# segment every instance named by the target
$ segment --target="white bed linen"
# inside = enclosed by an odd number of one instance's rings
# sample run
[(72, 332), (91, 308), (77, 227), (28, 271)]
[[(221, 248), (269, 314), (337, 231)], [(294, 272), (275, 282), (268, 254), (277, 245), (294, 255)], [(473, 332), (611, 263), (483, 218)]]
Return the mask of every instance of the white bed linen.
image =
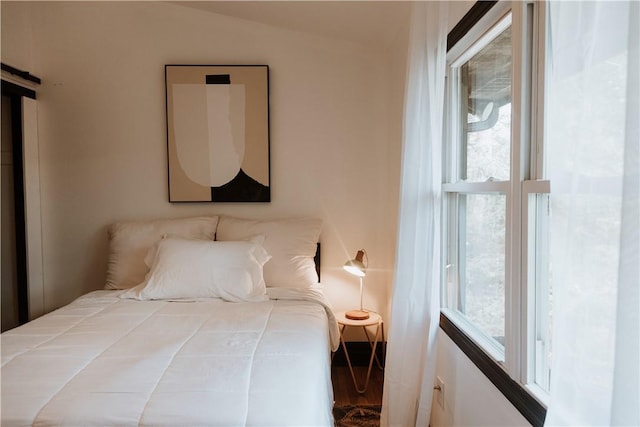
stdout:
[(138, 301), (117, 298), (120, 291), (96, 291), (81, 297), (68, 305), (20, 327), (2, 334), (1, 405), (1, 426), (90, 426), (101, 425), (230, 426), (253, 425), (270, 426), (293, 425), (333, 426), (331, 413), (333, 398), (330, 374), (330, 348), (338, 348), (337, 326), (324, 297), (318, 291), (274, 288), (269, 290), (271, 300), (257, 303), (231, 303), (216, 299), (181, 301)]

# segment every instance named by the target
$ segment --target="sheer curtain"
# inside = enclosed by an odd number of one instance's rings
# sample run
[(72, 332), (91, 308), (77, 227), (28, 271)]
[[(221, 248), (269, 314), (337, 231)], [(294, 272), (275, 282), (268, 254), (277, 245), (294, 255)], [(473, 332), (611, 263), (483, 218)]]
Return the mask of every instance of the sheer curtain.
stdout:
[(412, 12), (405, 103), (399, 222), (396, 262), (390, 319), (381, 422), (383, 426), (427, 426), (429, 422), (435, 370), (435, 351), (436, 335), (439, 321), (440, 233), (442, 138), (448, 5), (444, 2), (414, 2)]
[(549, 2), (550, 35), (550, 70), (547, 100), (547, 166), (551, 184), (551, 271), (553, 286), (553, 316), (551, 396), (545, 425), (640, 425), (639, 319), (640, 241), (640, 158), (638, 126), (640, 115), (638, 104), (640, 71), (638, 63), (639, 50), (640, 4), (636, 1), (604, 2)]

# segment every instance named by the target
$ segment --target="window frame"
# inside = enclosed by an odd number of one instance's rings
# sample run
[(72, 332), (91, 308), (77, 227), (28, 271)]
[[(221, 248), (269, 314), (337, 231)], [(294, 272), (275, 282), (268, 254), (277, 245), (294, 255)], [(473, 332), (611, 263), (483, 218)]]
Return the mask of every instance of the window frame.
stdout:
[[(445, 139), (447, 148), (443, 152), (443, 181), (442, 298), (441, 327), (481, 370), (533, 425), (543, 425), (546, 414), (545, 404), (548, 393), (535, 383), (536, 319), (536, 310), (541, 307), (535, 303), (539, 293), (536, 289), (536, 250), (531, 233), (531, 222), (536, 218), (530, 211), (531, 196), (550, 193), (550, 183), (544, 179), (543, 142), (546, 4), (529, 0), (524, 2), (477, 2), (449, 34), (448, 41), (446, 97), (445, 104)], [(509, 181), (466, 182), (458, 180), (460, 164), (459, 126), (452, 119), (459, 116), (453, 101), (456, 91), (457, 77), (451, 68), (461, 65), (508, 27), (501, 24), (507, 15), (511, 16), (510, 24), (512, 33), (512, 75), (510, 171)], [(503, 353), (462, 315), (448, 307), (452, 297), (457, 296), (458, 265), (460, 233), (455, 217), (458, 213), (458, 208), (453, 200), (457, 194), (481, 194), (498, 193), (506, 195), (505, 278), (505, 332)], [(534, 230), (536, 234), (545, 230)]]

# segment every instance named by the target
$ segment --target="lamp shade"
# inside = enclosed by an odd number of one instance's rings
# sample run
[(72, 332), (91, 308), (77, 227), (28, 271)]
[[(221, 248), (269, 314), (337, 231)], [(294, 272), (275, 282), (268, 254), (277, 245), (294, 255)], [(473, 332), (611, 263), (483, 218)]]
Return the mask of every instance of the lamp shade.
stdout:
[[(363, 277), (365, 276), (367, 267), (364, 263), (364, 258), (366, 254), (366, 250), (362, 249), (357, 251), (356, 258), (346, 261), (343, 268), (350, 273), (360, 278), (360, 309), (348, 311), (345, 313), (345, 317), (352, 320), (365, 320), (369, 318), (369, 313), (363, 309)], [(367, 257), (367, 265), (368, 263), (368, 255)]]
[(366, 273), (367, 268), (363, 262), (365, 253), (364, 250), (358, 250), (355, 258), (347, 261), (344, 265), (343, 268), (350, 273), (356, 276), (360, 277), (364, 277)]

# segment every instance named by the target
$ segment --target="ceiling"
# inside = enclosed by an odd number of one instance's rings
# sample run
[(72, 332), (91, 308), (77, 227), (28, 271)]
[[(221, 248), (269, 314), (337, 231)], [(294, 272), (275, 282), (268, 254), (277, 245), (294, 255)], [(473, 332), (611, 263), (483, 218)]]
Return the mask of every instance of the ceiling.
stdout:
[(375, 47), (388, 47), (401, 29), (406, 28), (409, 22), (410, 2), (403, 1), (243, 1), (179, 1), (173, 2), (188, 7), (265, 24), (290, 30), (310, 33), (330, 38), (342, 40)]

